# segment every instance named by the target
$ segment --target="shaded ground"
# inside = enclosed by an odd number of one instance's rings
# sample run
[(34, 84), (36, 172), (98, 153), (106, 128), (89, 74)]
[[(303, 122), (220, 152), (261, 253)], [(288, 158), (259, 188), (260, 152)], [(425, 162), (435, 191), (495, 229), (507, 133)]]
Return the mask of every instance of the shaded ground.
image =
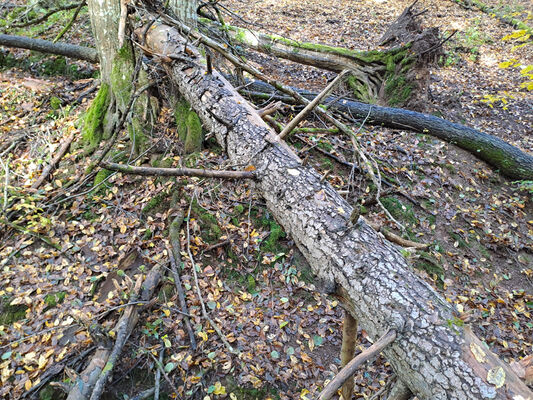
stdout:
[[(145, 311), (115, 374), (107, 398), (124, 398), (152, 386), (154, 363), (147, 353), (165, 351), (164, 365), (182, 396), (189, 398), (220, 398), (234, 394), (238, 399), (311, 397), (338, 371), (342, 312), (337, 301), (316, 293), (305, 261), (269, 214), (249, 183), (194, 179), (180, 180), (113, 175), (97, 191), (89, 192), (91, 181), (63, 202), (53, 200), (89, 161), (76, 159), (81, 150), (72, 149), (48, 183), (37, 194), (28, 189), (68, 132), (79, 134), (78, 118), (87, 106), (87, 98), (73, 104), (93, 83), (91, 66), (53, 58), (31, 61), (25, 51), (2, 52), (4, 68), (0, 80), (0, 150), (4, 183), (8, 177), (7, 197), (19, 211), (18, 223), (62, 246), (58, 251), (39, 239), (3, 225), (0, 269), (0, 362), (1, 380), (0, 397), (16, 398), (39, 383), (44, 371), (60, 363), (67, 363), (93, 343), (90, 326), (96, 322), (111, 331), (117, 316), (104, 314), (109, 308), (127, 302), (128, 279), (109, 273), (123, 266), (128, 277), (159, 263), (167, 266), (168, 223), (174, 213), (169, 208), (172, 193), (178, 192), (185, 212), (192, 203), (189, 228), (183, 227), (181, 238), (185, 264), (181, 272), (199, 349), (192, 352), (171, 280), (167, 277), (155, 304)], [(438, 288), (495, 352), (508, 361), (533, 353), (533, 262), (533, 214), (531, 192), (526, 183), (511, 183), (466, 152), (428, 136), (397, 130), (367, 127), (360, 131), (360, 141), (379, 162), (388, 179), (402, 186), (409, 196), (394, 194), (382, 199), (393, 215), (407, 225), (410, 239), (433, 244), (427, 253), (410, 253), (418, 273)], [(507, 59), (511, 44), (500, 39), (513, 30), (476, 10), (465, 10), (450, 1), (421, 1), (429, 10), (422, 19), (445, 30), (461, 30), (447, 45), (446, 67), (432, 69), (432, 100), (429, 111), (500, 137), (532, 153), (532, 94), (518, 88), (522, 80), (517, 69), (500, 69), (497, 64)], [(262, 29), (298, 39), (361, 49), (373, 48), (388, 24), (409, 2), (306, 2), (276, 1), (253, 3), (232, 1), (223, 3)], [(307, 145), (296, 139), (292, 143), (338, 190), (349, 190), (351, 199), (364, 195), (369, 185), (361, 175), (350, 179), (350, 170), (317, 151), (317, 147), (352, 161), (352, 148), (341, 136), (323, 135), (300, 135)], [(140, 159), (145, 164), (172, 166), (224, 167), (225, 157), (211, 141), (204, 152), (182, 157), (169, 109), (163, 112), (149, 150)], [(302, 66), (273, 60), (264, 69), (289, 84), (320, 89), (331, 75)], [(366, 398), (385, 385), (391, 373), (386, 362), (381, 359), (361, 369), (356, 377), (356, 398)], [(231, 355), (201, 315), (192, 268), (185, 251), (188, 244), (195, 259), (203, 298), (209, 313), (241, 355)], [(52, 25), (33, 32), (41, 37), (54, 37), (61, 28)], [(55, 379), (65, 380), (84, 363), (78, 359)], [(387, 223), (377, 208), (367, 208), (366, 218)], [(87, 23), (67, 39), (75, 42), (87, 36)], [(526, 64), (533, 62), (527, 47), (514, 54)], [(487, 104), (485, 95), (505, 95), (506, 109), (500, 100)], [(368, 345), (364, 331), (360, 331), (361, 348)], [(138, 254), (138, 262), (128, 265), (129, 255)], [(55, 60), (56, 69), (45, 68), (47, 60)], [(119, 146), (129, 152), (129, 144), (124, 140)], [(309, 121), (309, 126), (320, 126), (320, 121)], [(227, 243), (210, 251), (212, 244)], [(532, 6), (516, 2), (512, 7)], [(166, 394), (172, 390), (162, 382)]]

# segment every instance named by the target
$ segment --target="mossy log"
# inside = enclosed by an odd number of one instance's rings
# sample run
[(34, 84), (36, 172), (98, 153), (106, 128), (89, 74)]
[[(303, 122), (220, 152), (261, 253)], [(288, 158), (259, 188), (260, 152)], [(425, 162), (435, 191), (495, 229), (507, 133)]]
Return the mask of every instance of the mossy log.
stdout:
[[(410, 97), (413, 87), (407, 76), (409, 72), (415, 65), (417, 58), (409, 52), (410, 44), (383, 50), (359, 51), (344, 48), (298, 41), (272, 34), (263, 34), (244, 28), (224, 24), (224, 30), (230, 37), (234, 44), (243, 46), (262, 53), (323, 69), (336, 72), (351, 70), (351, 76), (347, 81), (356, 98), (368, 102), (380, 102), (393, 105), (400, 105), (406, 102)], [(222, 26), (206, 18), (199, 20), (211, 30), (222, 32)]]
[[(399, 108), (385, 107), (344, 99), (340, 101), (333, 97), (325, 98), (324, 103), (357, 118), (366, 119), (366, 123), (385, 126), (398, 129), (405, 129), (434, 136), (466, 150), (498, 170), (504, 175), (512, 179), (522, 180), (533, 180), (533, 156), (497, 137), (460, 124), (454, 123), (435, 116)], [(256, 81), (246, 87), (249, 94), (271, 99), (276, 90), (267, 83)], [(300, 94), (310, 100), (314, 98), (317, 94), (303, 90), (297, 90)], [(274, 96), (273, 98), (289, 102), (293, 100), (287, 96)]]
[[(517, 377), (508, 366), (487, 349), (458, 318), (453, 306), (424, 281), (417, 276), (397, 248), (382, 238), (361, 219), (355, 228), (348, 228), (349, 217), (353, 209), (314, 169), (304, 165), (294, 152), (271, 130), (255, 111), (219, 73), (206, 74), (200, 54), (192, 49), (190, 42), (168, 26), (157, 25), (147, 33), (146, 44), (155, 54), (180, 55), (169, 67), (171, 79), (224, 149), (233, 164), (253, 165), (259, 179), (256, 187), (264, 197), (270, 211), (296, 243), (317, 275), (333, 287), (347, 309), (373, 340), (384, 335), (388, 330), (396, 330), (397, 338), (383, 352), (399, 377), (419, 399), (443, 400), (448, 399), (533, 399), (533, 393)], [(192, 56), (194, 64), (186, 60)]]
[(35, 39), (22, 36), (9, 35), (5, 34), (0, 34), (0, 46), (3, 46), (15, 48), (22, 48), (40, 52), (65, 56), (66, 57), (88, 61), (92, 63), (98, 63), (98, 55), (96, 50), (92, 48), (81, 46), (64, 43), (54, 43), (51, 41), (40, 39)]

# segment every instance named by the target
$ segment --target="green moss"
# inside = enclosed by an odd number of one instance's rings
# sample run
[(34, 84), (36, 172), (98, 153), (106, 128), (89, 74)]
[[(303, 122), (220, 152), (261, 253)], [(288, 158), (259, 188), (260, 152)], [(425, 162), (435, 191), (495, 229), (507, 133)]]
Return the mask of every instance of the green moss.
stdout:
[(50, 107), (54, 110), (59, 110), (62, 104), (62, 100), (57, 97), (53, 96), (49, 99)]
[(180, 98), (176, 103), (174, 110), (174, 115), (177, 127), (178, 136), (184, 144), (184, 150), (186, 154), (196, 152), (202, 150), (203, 136), (202, 124), (198, 116), (191, 108), (189, 103), (184, 98)]
[(126, 43), (117, 53), (113, 61), (112, 69), (110, 77), (111, 89), (118, 103), (119, 109), (124, 110), (129, 101), (133, 88), (134, 60), (133, 51), (130, 44)]
[(146, 229), (145, 233), (143, 235), (142, 239), (145, 240), (149, 240), (151, 238), (153, 233), (152, 232), (150, 229)]
[(156, 195), (149, 200), (147, 204), (143, 207), (142, 212), (142, 214), (148, 214), (152, 211), (159, 207), (165, 199), (169, 197), (169, 195), (167, 192), (163, 192)]
[(261, 245), (261, 249), (266, 252), (270, 252), (276, 254), (283, 251), (283, 249), (280, 245), (279, 240), (287, 236), (286, 235), (282, 227), (274, 220), (272, 219), (267, 221), (270, 229), (270, 234), (266, 239)]
[(9, 325), (20, 320), (24, 319), (26, 315), (26, 310), (29, 308), (25, 305), (10, 305), (12, 298), (4, 296), (5, 297), (0, 297), (0, 325)]
[(228, 377), (223, 384), (227, 389), (227, 393), (233, 393), (236, 398), (240, 400), (268, 400), (266, 399), (278, 400), (281, 398), (276, 388), (267, 383), (260, 388), (256, 388), (241, 386), (236, 382), (234, 378)]
[(46, 305), (46, 309), (52, 308), (57, 306), (57, 304), (61, 304), (64, 300), (67, 293), (62, 291), (60, 292), (48, 294), (45, 296), (44, 301)]
[(89, 149), (95, 149), (101, 141), (103, 133), (103, 123), (110, 101), (109, 85), (102, 83), (102, 84), (94, 100), (84, 116), (82, 130), (82, 139)]
[(147, 138), (144, 132), (144, 128), (140, 122), (139, 118), (132, 118), (132, 122), (128, 126), (128, 130), (131, 142), (134, 150), (136, 154), (140, 154), (145, 147), (147, 142)]
[(415, 224), (417, 224), (418, 220), (413, 210), (413, 206), (403, 204), (402, 202), (395, 198), (391, 197), (386, 197), (381, 199), (383, 205), (391, 214), (394, 218)]
[(59, 388), (55, 388), (49, 384), (39, 391), (39, 400), (62, 400), (66, 398), (67, 394), (60, 389)]
[(418, 251), (419, 258), (414, 262), (414, 267), (425, 272), (434, 279), (438, 287), (442, 289), (444, 285), (444, 269), (441, 263), (437, 260), (430, 254), (426, 252), (422, 251)]
[(106, 182), (102, 184), (113, 172), (113, 171), (105, 169), (101, 169), (96, 175), (93, 182), (93, 187), (97, 187), (98, 186), (97, 192), (99, 192), (112, 186), (106, 181)]

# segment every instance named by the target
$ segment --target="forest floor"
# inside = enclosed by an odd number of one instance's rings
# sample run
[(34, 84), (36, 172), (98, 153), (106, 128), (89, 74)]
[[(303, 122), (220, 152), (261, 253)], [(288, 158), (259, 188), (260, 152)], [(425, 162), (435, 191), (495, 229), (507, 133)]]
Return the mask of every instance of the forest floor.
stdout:
[[(281, 399), (313, 398), (338, 371), (343, 311), (337, 300), (317, 292), (307, 262), (268, 211), (250, 182), (201, 179), (149, 178), (102, 172), (73, 192), (69, 190), (91, 161), (81, 157), (80, 121), (97, 85), (95, 65), (20, 50), (0, 49), (0, 175), (1, 186), (0, 301), (0, 398), (20, 398), (25, 392), (42, 399), (62, 398), (59, 389), (42, 385), (49, 371), (56, 370), (54, 381), (70, 382), (86, 361), (75, 357), (94, 345), (89, 329), (96, 323), (111, 332), (136, 274), (158, 264), (168, 269), (168, 229), (177, 208), (171, 206), (174, 192), (179, 194), (178, 206), (191, 216), (180, 232), (184, 264), (180, 270), (198, 347), (192, 351), (172, 280), (166, 276), (155, 302), (144, 310), (105, 395), (106, 399), (125, 399), (154, 386), (155, 359), (163, 352), (163, 365), (182, 398)], [(383, 202), (394, 217), (405, 225), (410, 239), (432, 245), (426, 252), (407, 252), (417, 272), (456, 306), (462, 317), (497, 355), (509, 362), (533, 353), (533, 182), (512, 182), (465, 151), (427, 135), (364, 125), (358, 134), (361, 145), (378, 160), (385, 176), (408, 192), (383, 196)], [(533, 95), (521, 86), (526, 80), (519, 67), (501, 68), (499, 64), (514, 58), (524, 65), (533, 65), (531, 45), (510, 52), (515, 43), (502, 39), (514, 29), (477, 9), (466, 10), (450, 0), (420, 0), (416, 7), (429, 10), (421, 18), (425, 26), (439, 26), (444, 34), (459, 30), (445, 45), (446, 54), (440, 65), (430, 67), (430, 100), (425, 111), (496, 136), (533, 154)], [(374, 48), (387, 27), (410, 2), (323, 0), (270, 0), (251, 2), (228, 0), (221, 3), (239, 15), (231, 23), (300, 40), (364, 50)], [(298, 135), (289, 141), (338, 190), (350, 188), (349, 201), (364, 195), (371, 187), (363, 175), (350, 178), (350, 169), (326, 156), (317, 148), (353, 162), (352, 146), (339, 136), (328, 134)], [(228, 160), (211, 138), (204, 151), (183, 156), (169, 104), (165, 106), (140, 162), (145, 165), (224, 168)], [(309, 67), (256, 55), (253, 60), (261, 63), (264, 72), (291, 85), (320, 91), (334, 75)], [(361, 368), (355, 378), (355, 398), (369, 398), (392, 380), (388, 362), (380, 357)], [(9, 32), (53, 40), (72, 13), (58, 13), (46, 23)], [(48, 181), (38, 191), (30, 188), (68, 135), (75, 134), (75, 143)], [(532, 25), (533, 9), (529, 0), (501, 3), (493, 0), (487, 3)], [(83, 10), (74, 28), (63, 40), (86, 45), (91, 43), (88, 16)], [(241, 355), (232, 355), (202, 315), (197, 283), (209, 314)], [(365, 218), (394, 227), (377, 207), (365, 209)], [(360, 329), (358, 349), (367, 347), (370, 338)], [(162, 379), (163, 398), (174, 398), (172, 388)], [(199, 277), (196, 283), (187, 250), (191, 250)], [(130, 154), (130, 145), (125, 138), (116, 147)], [(311, 118), (305, 126), (321, 126)], [(278, 116), (286, 123), (291, 112)], [(9, 225), (5, 218), (16, 213)]]

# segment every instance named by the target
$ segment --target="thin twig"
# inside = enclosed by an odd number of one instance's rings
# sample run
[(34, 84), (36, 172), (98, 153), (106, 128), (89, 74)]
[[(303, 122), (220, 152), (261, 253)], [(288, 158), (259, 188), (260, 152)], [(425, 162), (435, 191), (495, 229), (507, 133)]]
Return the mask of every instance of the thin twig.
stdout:
[(187, 228), (187, 251), (189, 259), (191, 263), (193, 273), (198, 297), (201, 304), (202, 313), (204, 317), (209, 323), (216, 332), (224, 344), (232, 354), (238, 355), (240, 352), (232, 347), (220, 329), (209, 316), (207, 312), (201, 291), (199, 285), (195, 262), (190, 248), (190, 217), (192, 206), (192, 204), (196, 197), (196, 193), (195, 191), (193, 197), (191, 200), (188, 211), (186, 224)]
[(37, 180), (32, 184), (31, 189), (38, 189), (47, 178), (48, 176), (59, 162), (68, 150), (74, 138), (74, 134), (71, 134), (64, 142), (59, 149), (56, 155), (52, 159), (48, 165), (44, 168), (41, 174)]
[[(160, 388), (161, 369), (157, 368), (155, 375), (154, 395), (153, 400), (159, 400)], [(163, 347), (160, 351), (159, 358), (159, 365), (163, 364), (164, 353), (164, 349)]]
[(38, 24), (44, 21), (52, 15), (58, 12), (73, 9), (79, 7), (79, 3), (74, 3), (76, 4), (71, 4), (51, 10), (41, 17), (27, 21), (28, 22), (15, 24), (5, 27), (12, 28), (20, 28), (25, 27), (31, 25)]
[(65, 35), (65, 34), (72, 26), (84, 5), (86, 4), (86, 0), (83, 0), (78, 6), (73, 14), (72, 18), (70, 20), (60, 33), (56, 36), (52, 42), (53, 43), (55, 43)]
[(388, 331), (372, 345), (366, 349), (350, 361), (335, 377), (324, 389), (318, 396), (318, 400), (327, 400), (331, 398), (344, 383), (348, 379), (353, 376), (357, 368), (365, 362), (378, 354), (386, 347), (396, 339), (396, 332), (395, 330)]

